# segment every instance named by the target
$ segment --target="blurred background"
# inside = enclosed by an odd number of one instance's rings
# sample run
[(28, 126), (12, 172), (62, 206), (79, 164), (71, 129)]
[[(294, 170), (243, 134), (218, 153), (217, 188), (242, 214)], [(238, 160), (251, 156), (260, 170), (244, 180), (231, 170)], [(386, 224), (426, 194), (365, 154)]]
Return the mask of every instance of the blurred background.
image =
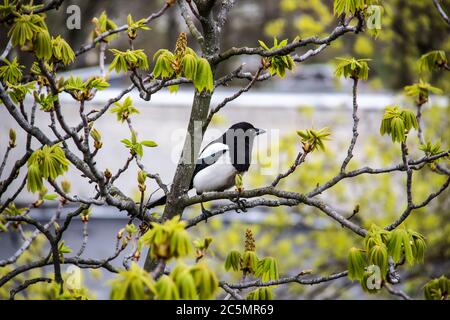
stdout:
[[(331, 178), (338, 172), (351, 138), (351, 80), (337, 80), (334, 76), (335, 57), (342, 56), (371, 59), (369, 80), (361, 84), (359, 97), (360, 113), (360, 135), (350, 169), (366, 166), (378, 167), (401, 163), (401, 154), (398, 146), (391, 143), (389, 137), (378, 135), (384, 107), (395, 103), (415, 110), (414, 102), (403, 95), (403, 87), (419, 80), (417, 60), (423, 54), (432, 50), (450, 51), (449, 30), (430, 1), (414, 0), (391, 0), (383, 2), (384, 10), (381, 32), (376, 39), (368, 34), (346, 34), (319, 55), (299, 65), (283, 79), (275, 79), (257, 84), (254, 89), (228, 105), (215, 117), (205, 138), (205, 142), (211, 141), (235, 122), (248, 121), (269, 131), (269, 135), (259, 141), (254, 158), (258, 160), (243, 180), (246, 189), (268, 185), (278, 172), (286, 170), (292, 163), (301, 147), (294, 131), (312, 127), (329, 127), (334, 134), (326, 152), (313, 154), (280, 188), (305, 193)], [(258, 256), (269, 255), (278, 258), (281, 275), (294, 275), (305, 269), (312, 269), (315, 275), (326, 275), (347, 269), (347, 252), (353, 246), (360, 246), (360, 239), (313, 208), (300, 206), (294, 208), (252, 209), (245, 213), (227, 213), (191, 229), (195, 237), (213, 236), (214, 240), (208, 262), (215, 267), (220, 279), (238, 282), (238, 276), (225, 272), (223, 265), (227, 253), (232, 249), (243, 249), (246, 227), (255, 233)], [(258, 46), (258, 39), (271, 44), (273, 37), (292, 40), (297, 36), (303, 38), (314, 35), (325, 36), (337, 25), (332, 10), (333, 0), (296, 1), (245, 0), (237, 2), (223, 33), (222, 51), (234, 46)], [(130, 94), (141, 113), (132, 120), (140, 136), (157, 142), (160, 147), (146, 150), (143, 161), (150, 171), (160, 173), (165, 182), (171, 181), (190, 111), (193, 89), (185, 85), (176, 95), (162, 90), (148, 102), (140, 100), (137, 92)], [(320, 196), (347, 215), (358, 204), (361, 210), (353, 219), (367, 228), (373, 223), (384, 227), (400, 215), (406, 204), (404, 172), (385, 175), (364, 176), (344, 181)], [(448, 190), (424, 209), (415, 210), (405, 225), (425, 235), (428, 245), (424, 265), (400, 267), (403, 289), (414, 298), (422, 298), (422, 286), (431, 278), (446, 274), (450, 268), (450, 203)], [(163, 1), (116, 0), (104, 1), (65, 1), (59, 12), (48, 15), (49, 31), (61, 34), (75, 50), (92, 39), (92, 19), (104, 11), (119, 25), (125, 24), (129, 12), (136, 21), (161, 8)], [(95, 207), (89, 226), (89, 242), (83, 257), (103, 258), (113, 254), (116, 234), (129, 221), (125, 215), (109, 208)], [(325, 284), (309, 287), (292, 284), (276, 290), (275, 298), (314, 299), (376, 299), (389, 297), (382, 292), (373, 296), (361, 291), (359, 284), (345, 278)], [(97, 162), (101, 168), (114, 171), (123, 166), (129, 154), (119, 141), (129, 136), (128, 127), (117, 122), (113, 114), (107, 114), (94, 125), (103, 134), (104, 146), (99, 153)], [(187, 29), (176, 8), (150, 25), (152, 31), (140, 32), (135, 42), (135, 49), (144, 49), (149, 58), (160, 48), (173, 49), (178, 34)], [(447, 150), (450, 136), (448, 94), (441, 96), (432, 96), (424, 109), (426, 140), (442, 141), (442, 148)], [(426, 168), (414, 175), (414, 195), (418, 202), (440, 187), (445, 179)], [(99, 74), (97, 48), (81, 56), (69, 69), (61, 72), (61, 76), (78, 75), (84, 78)], [(128, 77), (110, 73), (111, 87), (97, 94), (96, 98), (87, 104), (87, 108), (99, 108), (131, 83)], [(108, 273), (96, 270), (92, 272), (85, 271), (87, 286), (95, 297), (105, 299), (109, 296)], [(217, 70), (217, 78), (245, 63), (244, 71), (255, 72), (261, 60), (256, 57), (231, 58)], [(21, 239), (11, 234), (0, 234), (0, 259), (8, 257), (20, 246)], [(82, 30), (68, 30), (65, 26), (67, 5), (76, 4), (81, 8)], [(132, 166), (129, 173), (118, 180), (117, 185), (127, 194), (138, 198), (136, 179), (137, 168)], [(6, 150), (8, 129), (17, 126), (7, 112), (0, 106), (0, 150)], [(76, 219), (66, 233), (65, 242), (76, 252), (81, 244), (82, 222)], [(74, 194), (90, 196), (94, 189), (82, 179), (77, 171), (71, 170), (66, 177), (72, 181)], [(436, 72), (423, 80), (450, 93), (450, 72)], [(65, 114), (71, 125), (79, 122), (76, 103), (68, 96), (62, 98)], [(212, 103), (213, 107), (246, 83), (237, 81), (227, 88), (216, 90)], [(32, 212), (33, 216), (46, 221), (56, 209), (49, 203), (46, 207)], [(128, 49), (128, 38), (123, 34), (109, 45), (122, 51)], [(417, 158), (422, 155), (415, 135), (409, 141), (411, 157)], [(38, 112), (36, 122), (48, 133), (48, 113)], [(24, 192), (16, 201), (17, 206), (27, 206), (36, 197)], [(18, 136), (19, 146), (9, 159), (17, 159), (21, 156), (24, 136)], [(37, 241), (34, 253), (24, 255), (21, 264), (39, 254), (42, 242)], [(186, 218), (200, 214), (200, 207), (194, 207), (186, 211)], [(20, 177), (5, 197), (15, 193)], [(5, 30), (0, 30), (0, 43), (5, 43)], [(450, 1), (442, 1), (443, 7), (450, 11)], [(28, 55), (20, 58), (23, 64), (30, 63)], [(314, 47), (306, 47), (296, 51), (301, 54)], [(37, 288), (31, 295), (43, 297)], [(198, 51), (193, 38), (188, 44)], [(121, 267), (123, 255), (114, 263)], [(0, 288), (0, 298), (8, 288)], [(108, 52), (107, 63), (112, 60)]]

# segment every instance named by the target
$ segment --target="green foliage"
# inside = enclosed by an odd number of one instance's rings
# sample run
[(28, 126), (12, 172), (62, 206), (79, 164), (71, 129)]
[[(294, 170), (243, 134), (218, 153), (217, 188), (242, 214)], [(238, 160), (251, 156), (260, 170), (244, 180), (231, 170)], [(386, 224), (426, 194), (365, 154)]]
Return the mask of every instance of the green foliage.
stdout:
[(175, 283), (170, 276), (164, 275), (162, 275), (158, 280), (155, 285), (157, 293), (157, 299), (160, 300), (179, 300), (180, 298), (178, 291), (178, 289)]
[(368, 231), (368, 232), (363, 241), (364, 251), (369, 252), (375, 246), (380, 246), (385, 245), (387, 244), (389, 240), (390, 232), (378, 227), (377, 225), (373, 224)]
[(83, 82), (80, 77), (74, 78), (72, 75), (64, 84), (64, 90), (70, 93), (74, 99), (78, 101), (82, 101), (89, 100), (93, 97), (94, 89), (100, 91), (105, 89), (109, 87), (109, 84), (104, 78), (96, 76), (90, 77), (87, 81)]
[(387, 271), (388, 265), (388, 252), (385, 244), (384, 243), (380, 243), (373, 246), (368, 253), (368, 256), (369, 264), (378, 266), (380, 269), (382, 278), (384, 278)]
[[(7, 216), (19, 216), (27, 214), (29, 210), (28, 208), (18, 208), (15, 203), (11, 202), (0, 214)], [(0, 215), (0, 231), (3, 232), (8, 232), (8, 228), (6, 227), (7, 223), (6, 219), (3, 219)], [(23, 223), (20, 222), (14, 222), (9, 225), (10, 230), (16, 230), (19, 225)]]
[(123, 123), (130, 115), (134, 114), (138, 114), (140, 113), (138, 109), (133, 105), (133, 101), (132, 100), (128, 95), (125, 100), (122, 104), (118, 102), (115, 103), (115, 107), (111, 109), (111, 113), (115, 113), (117, 117), (117, 121), (119, 121)]
[(20, 103), (24, 101), (27, 94), (29, 94), (35, 90), (36, 88), (36, 81), (32, 81), (25, 84), (20, 84), (20, 83), (16, 85), (9, 84), (8, 93), (8, 94), (14, 103)]
[(241, 255), (239, 251), (235, 250), (234, 250), (230, 252), (229, 253), (226, 258), (225, 263), (225, 270), (228, 271), (232, 268), (234, 271), (238, 271), (240, 268)]
[(141, 19), (137, 21), (134, 21), (130, 13), (127, 17), (127, 22), (128, 26), (127, 30), (127, 34), (130, 39), (135, 39), (137, 36), (137, 30), (150, 30), (150, 29), (145, 23), (146, 19)]
[(406, 141), (406, 136), (412, 128), (418, 130), (418, 124), (417, 119), (415, 115), (412, 111), (401, 108), (397, 106), (388, 106), (385, 110), (381, 124), (380, 131), (381, 136), (385, 134), (391, 135), (392, 142), (398, 142), (402, 143)]
[(450, 279), (449, 279), (444, 275), (439, 278), (431, 280), (424, 286), (424, 296), (426, 300), (447, 300), (448, 298), (449, 291), (450, 285)]
[(388, 253), (393, 259), (396, 263), (400, 261), (403, 255), (408, 263), (411, 265), (422, 262), (423, 260), (425, 245), (425, 241), (423, 236), (415, 232), (401, 228), (399, 228), (392, 231), (390, 237), (388, 245)]
[(69, 246), (65, 245), (65, 242), (63, 241), (61, 241), (58, 246), (58, 253), (59, 251), (60, 258), (63, 263), (64, 259), (64, 254), (71, 253), (72, 251), (72, 250)]
[(152, 228), (145, 233), (140, 239), (140, 243), (149, 247), (152, 256), (162, 259), (168, 260), (172, 258), (179, 258), (188, 255), (192, 249), (189, 233), (185, 229), (185, 222), (179, 220), (178, 216), (161, 224), (151, 222)]
[(179, 265), (175, 267), (171, 274), (171, 276), (174, 280), (178, 290), (180, 299), (189, 300), (196, 300), (200, 298), (196, 290), (195, 282), (191, 272), (190, 273), (190, 268), (184, 265)]
[(319, 130), (309, 129), (304, 130), (300, 131), (297, 131), (297, 135), (300, 136), (303, 146), (303, 150), (307, 153), (312, 152), (319, 149), (325, 151), (324, 141), (330, 140), (331, 131), (326, 127)]
[[(198, 55), (192, 49), (187, 47), (182, 50), (178, 50), (178, 54), (175, 54), (166, 49), (159, 49), (154, 55), (153, 60), (156, 61), (153, 71), (153, 75), (155, 78), (168, 79), (181, 76), (193, 81), (195, 87), (198, 92), (205, 90), (209, 92), (212, 92), (214, 88), (213, 74), (209, 63), (206, 59), (198, 57)], [(177, 87), (173, 88), (169, 87), (172, 91), (176, 91)]]
[(441, 68), (448, 63), (448, 61), (445, 52), (441, 50), (435, 50), (422, 55), (418, 62), (419, 66), (419, 69), (421, 73), (426, 72), (431, 72)]
[(259, 288), (255, 290), (250, 292), (247, 296), (247, 300), (273, 300), (273, 296), (272, 291), (269, 287), (262, 287), (264, 288)]
[(21, 69), (25, 68), (23, 67), (25, 66), (20, 65), (16, 57), (11, 61), (11, 62), (6, 59), (2, 59), (5, 64), (5, 65), (0, 67), (0, 79), (2, 82), (6, 82), (9, 84), (16, 84), (20, 81), (22, 77), (22, 73)]
[(11, 28), (8, 33), (8, 36), (11, 37), (13, 47), (14, 46), (18, 45), (22, 47), (29, 41), (32, 41), (34, 35), (46, 29), (44, 19), (41, 15), (33, 14), (17, 14), (17, 15)]
[(213, 240), (211, 237), (207, 237), (202, 240), (197, 239), (193, 241), (194, 246), (196, 250), (196, 260), (197, 262), (205, 256), (208, 251), (208, 249), (210, 246)]
[[(276, 74), (281, 78), (284, 78), (286, 74), (286, 70), (294, 70), (295, 64), (291, 56), (288, 54), (286, 55), (277, 55), (269, 57), (263, 57), (263, 64), (264, 68), (269, 69), (269, 71), (272, 76)], [(267, 51), (273, 51), (284, 47), (288, 44), (288, 40), (286, 39), (278, 43), (278, 40), (275, 36), (274, 40), (273, 45), (270, 49), (263, 41), (259, 40), (259, 43), (262, 48)]]
[(137, 264), (133, 262), (129, 270), (123, 271), (119, 271), (119, 275), (111, 281), (111, 291), (110, 298), (113, 300), (147, 300), (153, 298), (156, 293), (156, 288), (155, 283), (151, 276)]
[(415, 98), (418, 105), (421, 105), (427, 102), (428, 102), (429, 94), (431, 93), (440, 95), (444, 93), (443, 92), (442, 90), (429, 84), (421, 80), (419, 82), (409, 86), (404, 87), (406, 95)]
[[(428, 140), (425, 144), (421, 144), (419, 147), (420, 150), (424, 152), (429, 156), (437, 155), (438, 154), (444, 152), (444, 150), (442, 150), (440, 141), (438, 141), (435, 143), (434, 144), (429, 141)], [(434, 161), (434, 162), (438, 162), (442, 160), (442, 158), (440, 159)], [(445, 157), (448, 158), (448, 157), (449, 156)]]
[(68, 65), (69, 64), (75, 60), (75, 55), (72, 49), (68, 43), (60, 36), (55, 37), (57, 38), (52, 38), (51, 43), (52, 43), (53, 51), (53, 56), (57, 61), (61, 61), (64, 65)]
[[(40, 32), (36, 33), (34, 43), (34, 48), (36, 56), (40, 59), (44, 59), (46, 61), (50, 60), (52, 58), (53, 54), (52, 38), (47, 30), (43, 30)], [(68, 57), (72, 57), (71, 56), (70, 50), (66, 48), (64, 53), (62, 54), (68, 54)], [(65, 59), (60, 59), (67, 62), (71, 62), (67, 58)]]
[(172, 77), (175, 73), (173, 66), (173, 62), (175, 61), (175, 55), (167, 49), (160, 49), (154, 54), (153, 58), (154, 62), (156, 59), (155, 65), (153, 71), (153, 76), (156, 78), (168, 79)]
[(358, 11), (361, 11), (365, 9), (367, 5), (371, 4), (374, 1), (368, 0), (334, 0), (334, 15), (339, 16), (344, 13), (345, 15), (354, 14)]
[(217, 278), (214, 272), (209, 269), (207, 265), (203, 263), (199, 263), (190, 268), (190, 273), (192, 274), (198, 295), (199, 299), (203, 300), (210, 299), (214, 298), (214, 295), (218, 288), (219, 283)]
[[(208, 92), (212, 92), (214, 88), (214, 84), (212, 71), (209, 62), (204, 58), (197, 58), (197, 65), (196, 69), (195, 78), (193, 79), (195, 88), (198, 92), (202, 92), (204, 90)], [(185, 69), (185, 75), (188, 76), (195, 70), (190, 69)], [(189, 66), (187, 63), (185, 66)]]
[(127, 139), (122, 139), (121, 141), (125, 146), (126, 148), (130, 149), (130, 153), (133, 155), (139, 155), (142, 159), (143, 155), (143, 147), (155, 147), (157, 146), (156, 142), (149, 140), (137, 141), (137, 137), (135, 133), (133, 132), (132, 131), (131, 140)]
[(45, 112), (50, 112), (54, 110), (54, 103), (58, 100), (58, 96), (49, 94), (41, 94), (39, 95), (35, 90), (34, 95), (35, 100), (40, 106), (40, 110), (44, 111)]
[(344, 58), (335, 58), (340, 61), (337, 66), (334, 74), (338, 77), (342, 77), (355, 79), (366, 80), (368, 79), (369, 67), (367, 62), (372, 60), (370, 59), (366, 59)]
[[(93, 38), (95, 38), (106, 32), (111, 31), (117, 29), (117, 26), (115, 22), (108, 18), (108, 17), (105, 11), (103, 11), (99, 18), (95, 17), (92, 19), (92, 23), (96, 26), (95, 27), (93, 31)], [(102, 39), (103, 42), (107, 43), (117, 37), (117, 35), (116, 34), (112, 34)]]
[(245, 251), (242, 256), (241, 265), (241, 269), (244, 273), (255, 274), (259, 259), (254, 251)]
[(25, 207), (26, 208), (17, 208), (15, 204), (16, 203), (11, 202), (4, 210), (4, 211), (0, 213), (9, 216), (20, 216), (26, 213), (29, 210)]
[(148, 70), (149, 67), (147, 57), (143, 49), (135, 50), (128, 50), (124, 52), (116, 49), (109, 49), (114, 54), (114, 58), (109, 68), (110, 71), (114, 69), (116, 73), (125, 72), (129, 70), (134, 70), (139, 69)]
[(275, 258), (271, 257), (266, 257), (258, 261), (257, 266), (255, 272), (255, 276), (260, 277), (263, 282), (266, 282), (270, 280), (278, 280), (279, 276), (278, 269), (278, 264)]
[(28, 161), (27, 189), (31, 192), (34, 192), (43, 190), (43, 179), (47, 179), (54, 181), (59, 176), (64, 174), (68, 169), (69, 163), (64, 152), (58, 144), (51, 146), (46, 145), (41, 148), (33, 152)]
[(352, 247), (349, 252), (348, 257), (348, 275), (349, 279), (354, 280), (359, 280), (363, 279), (365, 271), (365, 267), (367, 266), (367, 261), (365, 256), (362, 250)]

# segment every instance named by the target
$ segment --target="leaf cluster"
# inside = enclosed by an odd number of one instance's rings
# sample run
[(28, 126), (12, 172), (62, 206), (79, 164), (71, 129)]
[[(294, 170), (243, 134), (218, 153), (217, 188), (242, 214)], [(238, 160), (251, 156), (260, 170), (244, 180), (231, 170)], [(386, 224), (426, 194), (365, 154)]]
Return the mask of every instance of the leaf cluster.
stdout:
[(412, 111), (400, 108), (399, 106), (388, 106), (385, 110), (382, 120), (380, 130), (381, 135), (387, 134), (391, 136), (392, 142), (396, 142), (403, 143), (406, 141), (406, 136), (412, 128), (418, 130), (418, 122), (416, 116)]
[(43, 190), (43, 179), (48, 179), (54, 181), (59, 176), (64, 174), (69, 169), (69, 163), (62, 148), (57, 144), (51, 146), (46, 145), (32, 153), (27, 163), (28, 167), (27, 186), (28, 191), (35, 193), (34, 192)]
[(297, 131), (298, 136), (300, 136), (301, 141), (303, 145), (303, 150), (307, 153), (312, 152), (319, 149), (323, 151), (325, 150), (325, 146), (324, 141), (330, 140), (331, 133), (329, 129), (326, 127), (319, 130), (310, 129), (302, 130)]
[(152, 256), (161, 259), (168, 260), (172, 258), (179, 258), (188, 255), (192, 250), (192, 246), (189, 233), (185, 229), (185, 222), (179, 220), (178, 216), (161, 224), (151, 222), (152, 228), (147, 231), (140, 239), (141, 244), (149, 247)]
[[(295, 68), (295, 64), (291, 56), (289, 54), (285, 55), (277, 55), (269, 57), (264, 57), (262, 62), (265, 69), (269, 69), (270, 75), (277, 75), (281, 78), (284, 78), (286, 74), (286, 70), (291, 70), (291, 71)], [(285, 39), (278, 43), (278, 39), (275, 37), (273, 42), (273, 46), (271, 48), (262, 41), (260, 39), (259, 42), (260, 46), (265, 50), (269, 51), (273, 51), (282, 48), (288, 44), (288, 40)]]

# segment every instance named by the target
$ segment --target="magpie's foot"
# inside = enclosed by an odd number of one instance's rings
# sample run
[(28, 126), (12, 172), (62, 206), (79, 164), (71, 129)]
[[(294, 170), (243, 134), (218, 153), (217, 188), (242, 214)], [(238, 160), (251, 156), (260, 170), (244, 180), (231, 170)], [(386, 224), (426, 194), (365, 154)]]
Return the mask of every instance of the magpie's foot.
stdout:
[(212, 212), (204, 208), (202, 204), (201, 208), (202, 210), (202, 216), (204, 219), (206, 224), (208, 222), (208, 218), (212, 216), (213, 215)]
[(247, 211), (246, 205), (247, 201), (246, 199), (241, 199), (238, 197), (239, 198), (231, 199), (231, 201), (235, 203), (239, 206), (235, 211), (238, 213), (240, 213), (240, 211), (244, 212), (248, 212)]

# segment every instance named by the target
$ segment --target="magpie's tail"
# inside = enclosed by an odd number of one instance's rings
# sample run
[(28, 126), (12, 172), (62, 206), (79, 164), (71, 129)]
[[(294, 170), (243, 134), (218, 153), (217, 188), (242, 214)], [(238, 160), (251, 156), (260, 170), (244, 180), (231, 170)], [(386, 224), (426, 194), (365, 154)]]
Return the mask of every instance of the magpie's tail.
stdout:
[(155, 201), (150, 203), (147, 205), (147, 209), (149, 209), (166, 204), (167, 200), (167, 196), (164, 196)]

